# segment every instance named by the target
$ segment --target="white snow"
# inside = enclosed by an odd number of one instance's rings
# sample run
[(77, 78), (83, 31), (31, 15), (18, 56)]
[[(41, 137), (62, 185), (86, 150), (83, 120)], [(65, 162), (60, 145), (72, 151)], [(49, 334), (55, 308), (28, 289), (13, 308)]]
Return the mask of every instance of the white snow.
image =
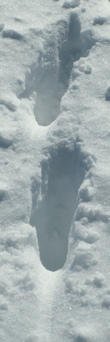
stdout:
[(0, 245), (0, 342), (103, 342), (110, 342), (110, 187), (110, 35), (110, 2), (106, 0), (41, 0), (24, 1), (6, 0), (0, 3), (0, 181), (0, 228), (1, 232)]

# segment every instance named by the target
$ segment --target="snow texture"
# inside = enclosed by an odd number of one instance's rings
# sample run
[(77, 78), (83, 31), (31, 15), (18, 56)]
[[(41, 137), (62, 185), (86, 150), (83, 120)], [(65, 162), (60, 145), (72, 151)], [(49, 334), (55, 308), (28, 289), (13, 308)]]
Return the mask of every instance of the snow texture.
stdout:
[(0, 229), (1, 233), (0, 244), (0, 342), (99, 342), (106, 342), (110, 341), (110, 227), (110, 66), (110, 4), (108, 0), (66, 0), (24, 1), (6, 0), (0, 4), (0, 101)]

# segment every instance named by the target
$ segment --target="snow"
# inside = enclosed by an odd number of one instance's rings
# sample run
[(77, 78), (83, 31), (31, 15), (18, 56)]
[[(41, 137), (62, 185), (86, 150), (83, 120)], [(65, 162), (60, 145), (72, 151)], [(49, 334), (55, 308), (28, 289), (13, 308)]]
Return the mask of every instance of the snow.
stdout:
[(0, 118), (0, 228), (1, 232), (0, 249), (0, 342), (7, 342), (70, 342), (110, 342), (110, 329), (109, 325), (110, 315), (110, 224), (110, 123), (109, 115), (110, 105), (110, 6), (109, 0), (56, 0), (24, 1), (6, 0), (0, 4)]

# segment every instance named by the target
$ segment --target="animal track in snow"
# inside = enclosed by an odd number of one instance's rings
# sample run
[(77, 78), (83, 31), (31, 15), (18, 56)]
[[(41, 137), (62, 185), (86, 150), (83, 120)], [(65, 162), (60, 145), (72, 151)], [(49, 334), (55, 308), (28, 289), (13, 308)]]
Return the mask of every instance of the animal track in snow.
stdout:
[(60, 147), (56, 150), (52, 151), (49, 159), (43, 162), (41, 166), (42, 172), (42, 182), (39, 190), (36, 179), (33, 179), (32, 184), (32, 209), (30, 223), (31, 225), (36, 227), (38, 239), (40, 254), (40, 258), (42, 263), (47, 270), (55, 271), (63, 267), (64, 263), (65, 263), (68, 249), (68, 238), (70, 230), (72, 220), (77, 204), (76, 197), (77, 199), (78, 190), (84, 178), (85, 174), (85, 169), (83, 161), (77, 148), (77, 143), (73, 151), (69, 150), (70, 149)]
[[(39, 52), (39, 57), (36, 63), (35, 63), (28, 68), (25, 79), (25, 89), (23, 90), (18, 94), (19, 98), (29, 98), (33, 93), (36, 94), (34, 113), (37, 122), (40, 125), (46, 126), (53, 122), (60, 113), (60, 102), (62, 97), (66, 91), (69, 85), (70, 74), (73, 67), (73, 62), (78, 60), (81, 56), (85, 57), (89, 53), (89, 49), (96, 43), (91, 30), (81, 32), (81, 26), (79, 18), (77, 12), (72, 12), (70, 15), (70, 19), (68, 23), (66, 20), (61, 20), (57, 22), (54, 26), (54, 28), (50, 27), (44, 32), (39, 33), (43, 38), (43, 48), (41, 52)], [(85, 68), (85, 72), (90, 73), (91, 71), (89, 67)], [(32, 33), (37, 35), (33, 29)]]

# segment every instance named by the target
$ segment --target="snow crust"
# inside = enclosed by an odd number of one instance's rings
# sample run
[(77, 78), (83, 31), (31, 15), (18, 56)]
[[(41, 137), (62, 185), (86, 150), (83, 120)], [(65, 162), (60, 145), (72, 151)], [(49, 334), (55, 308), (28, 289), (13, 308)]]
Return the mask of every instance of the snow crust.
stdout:
[(6, 0), (0, 4), (0, 41), (1, 45), (0, 54), (0, 201), (0, 228), (1, 232), (0, 247), (0, 342), (70, 342), (109, 342), (110, 336), (110, 222), (110, 122), (109, 114), (110, 110), (110, 4), (108, 0), (66, 0), (24, 1)]

